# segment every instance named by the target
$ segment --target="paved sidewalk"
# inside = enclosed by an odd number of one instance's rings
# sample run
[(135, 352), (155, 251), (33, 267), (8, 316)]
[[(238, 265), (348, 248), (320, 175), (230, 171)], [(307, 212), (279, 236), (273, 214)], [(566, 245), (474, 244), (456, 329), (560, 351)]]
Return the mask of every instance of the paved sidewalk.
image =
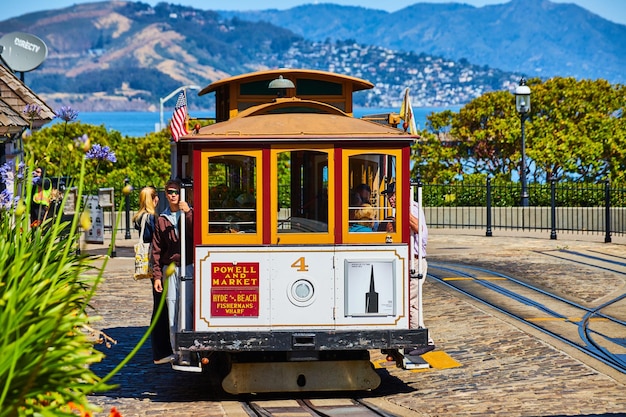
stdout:
[[(573, 350), (544, 338), (527, 327), (427, 279), (424, 285), (424, 317), (438, 350), (444, 352), (462, 365), (455, 368), (408, 371), (396, 368), (384, 369), (382, 386), (372, 393), (372, 400), (396, 410), (403, 416), (520, 416), (626, 415), (626, 375), (612, 373)], [(604, 243), (604, 235), (560, 234), (556, 240), (549, 239), (549, 233), (500, 231), (495, 230), (492, 237), (486, 237), (483, 230), (431, 229), (428, 250), (429, 261), (461, 263), (484, 267), (537, 283), (568, 298), (595, 305), (604, 298), (626, 292), (626, 266), (618, 266), (615, 271), (600, 272), (596, 269), (575, 264), (555, 255), (564, 250), (588, 253), (609, 254), (626, 262), (626, 237), (613, 237), (613, 243)], [(105, 408), (114, 405), (126, 416), (179, 415), (225, 416), (232, 415), (207, 389), (200, 376), (183, 375), (151, 364), (149, 346), (144, 346), (136, 358), (112, 381), (122, 386), (117, 390), (93, 398)], [(98, 325), (121, 342), (107, 353), (109, 361), (103, 363), (104, 370), (113, 366), (143, 333), (148, 325), (152, 302), (149, 282), (132, 281), (133, 246), (137, 239), (134, 230), (131, 239), (126, 241), (123, 232), (116, 241), (116, 257), (109, 259), (103, 283), (94, 301), (96, 311), (103, 319)], [(82, 251), (94, 255), (105, 255), (109, 247), (109, 238), (105, 244), (85, 244)]]

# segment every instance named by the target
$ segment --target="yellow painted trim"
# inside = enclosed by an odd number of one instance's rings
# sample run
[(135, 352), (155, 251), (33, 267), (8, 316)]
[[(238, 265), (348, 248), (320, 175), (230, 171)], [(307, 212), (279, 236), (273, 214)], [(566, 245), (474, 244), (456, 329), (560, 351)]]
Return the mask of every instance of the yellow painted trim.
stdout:
[[(352, 190), (349, 186), (349, 158), (358, 155), (384, 154), (395, 157), (395, 179), (397, 184), (402, 184), (404, 180), (403, 175), (404, 171), (406, 171), (402, 165), (402, 149), (356, 149), (344, 148), (342, 155), (342, 183), (344, 186), (342, 197), (345, 209), (341, 212), (342, 222), (343, 243), (353, 243), (357, 244), (364, 243), (385, 243), (388, 234), (385, 232), (373, 232), (349, 233), (349, 216), (348, 209)], [(396, 232), (390, 234), (393, 243), (400, 243), (402, 237), (399, 231), (403, 230), (402, 219), (396, 219)], [(396, 187), (396, 200), (398, 203), (397, 209), (400, 209), (403, 191), (401, 187)]]
[[(201, 214), (200, 219), (202, 226), (201, 240), (204, 245), (215, 243), (217, 238), (220, 244), (229, 245), (258, 245), (262, 244), (263, 230), (263, 203), (264, 199), (262, 183), (263, 163), (262, 150), (221, 149), (217, 151), (203, 150), (201, 153), (201, 171), (202, 179), (199, 183), (206, 184), (201, 191), (204, 210)], [(255, 183), (256, 193), (256, 233), (210, 233), (208, 229), (209, 223), (209, 189), (208, 185), (209, 167), (209, 158), (223, 155), (240, 155), (254, 157), (256, 161), (256, 179)]]

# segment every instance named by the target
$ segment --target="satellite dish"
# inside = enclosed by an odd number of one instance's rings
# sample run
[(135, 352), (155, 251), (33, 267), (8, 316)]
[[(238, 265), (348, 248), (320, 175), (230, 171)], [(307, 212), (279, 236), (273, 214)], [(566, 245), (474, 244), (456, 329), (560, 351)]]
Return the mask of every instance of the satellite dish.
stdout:
[(46, 59), (48, 51), (46, 44), (39, 38), (33, 35), (21, 32), (13, 32), (0, 37), (0, 56), (9, 68), (16, 72), (28, 72), (38, 67)]

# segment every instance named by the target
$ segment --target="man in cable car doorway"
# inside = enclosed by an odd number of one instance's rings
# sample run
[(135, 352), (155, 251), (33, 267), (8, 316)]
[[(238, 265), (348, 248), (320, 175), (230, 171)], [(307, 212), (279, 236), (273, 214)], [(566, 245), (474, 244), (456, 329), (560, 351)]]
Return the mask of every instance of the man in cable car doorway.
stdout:
[[(419, 286), (425, 281), (427, 274), (426, 250), (428, 238), (428, 231), (423, 210), (416, 201), (412, 200), (411, 202), (409, 223), (412, 231), (413, 249), (413, 253), (416, 258), (421, 257), (422, 263), (422, 268), (421, 268), (423, 279), (419, 280), (412, 277), (410, 281), (410, 313), (409, 328), (419, 328), (421, 324), (419, 322), (418, 299)], [(394, 209), (396, 208), (396, 196), (395, 183), (390, 183), (385, 190), (381, 192), (381, 195), (386, 195), (390, 206)], [(432, 350), (435, 348), (434, 341), (429, 338), (428, 346), (416, 348), (408, 353), (409, 356), (417, 356)], [(385, 229), (388, 233), (395, 231), (395, 221), (389, 221), (385, 223)]]
[[(163, 277), (170, 264), (174, 263), (176, 267), (175, 272), (166, 277), (168, 281), (167, 302), (172, 349), (175, 351), (174, 338), (179, 325), (179, 297), (180, 288), (179, 283), (181, 276), (181, 240), (185, 242), (185, 264), (184, 276), (188, 278), (193, 276), (193, 211), (186, 201), (181, 201), (181, 182), (177, 180), (169, 180), (166, 184), (165, 189), (168, 206), (157, 218), (152, 243), (153, 256), (154, 260), (153, 275), (156, 284), (163, 281)], [(193, 310), (193, 280), (188, 279), (182, 282), (185, 287), (187, 302), (185, 306), (185, 314), (187, 323), (182, 323), (181, 328), (190, 328)], [(181, 222), (185, 221), (185, 236), (181, 236)], [(180, 359), (178, 364), (183, 364)]]

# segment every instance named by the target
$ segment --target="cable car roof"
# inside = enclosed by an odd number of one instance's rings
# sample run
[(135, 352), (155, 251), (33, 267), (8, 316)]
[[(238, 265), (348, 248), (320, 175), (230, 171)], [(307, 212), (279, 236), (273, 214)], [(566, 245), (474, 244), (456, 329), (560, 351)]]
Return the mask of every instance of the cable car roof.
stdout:
[(415, 141), (417, 137), (406, 133), (399, 129), (372, 122), (367, 121), (340, 114), (298, 113), (265, 113), (234, 118), (223, 122), (203, 127), (196, 133), (191, 133), (182, 138), (183, 141), (236, 141), (240, 140), (251, 141), (278, 141), (311, 140), (318, 141), (353, 140), (398, 140)]
[(358, 78), (330, 72), (317, 70), (295, 69), (284, 69), (278, 69), (254, 72), (239, 75), (219, 80), (212, 83), (207, 86), (198, 93), (199, 96), (215, 91), (219, 88), (226, 85), (239, 83), (243, 81), (248, 82), (252, 82), (258, 80), (274, 79), (283, 76), (286, 78), (299, 78), (297, 77), (309, 78), (313, 77), (338, 82), (349, 82), (352, 86), (352, 91), (359, 91), (373, 88), (374, 86), (371, 82)]

